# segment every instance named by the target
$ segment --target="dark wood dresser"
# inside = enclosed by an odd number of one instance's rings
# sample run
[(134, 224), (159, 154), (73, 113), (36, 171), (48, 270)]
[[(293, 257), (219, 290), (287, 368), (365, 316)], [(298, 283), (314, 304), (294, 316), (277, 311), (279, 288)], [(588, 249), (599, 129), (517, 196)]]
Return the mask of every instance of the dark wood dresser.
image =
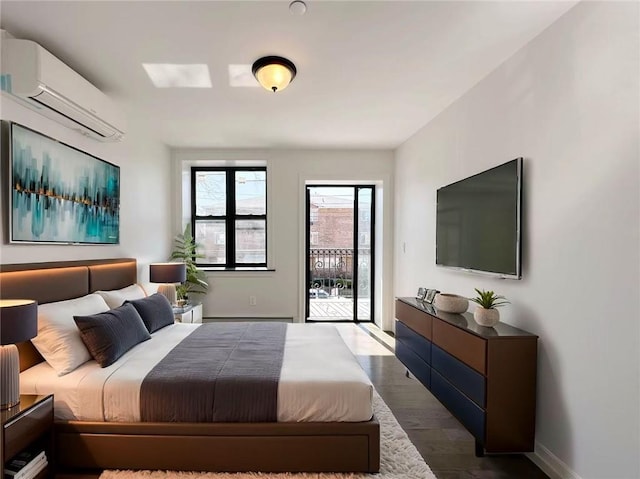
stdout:
[(476, 454), (528, 452), (534, 450), (536, 397), (537, 336), (517, 328), (501, 323), (490, 329), (476, 324), (471, 313), (455, 314), (440, 312), (431, 305), (412, 298), (397, 298), (396, 303), (396, 356), (421, 383), (428, 388), (471, 433), (476, 438)]

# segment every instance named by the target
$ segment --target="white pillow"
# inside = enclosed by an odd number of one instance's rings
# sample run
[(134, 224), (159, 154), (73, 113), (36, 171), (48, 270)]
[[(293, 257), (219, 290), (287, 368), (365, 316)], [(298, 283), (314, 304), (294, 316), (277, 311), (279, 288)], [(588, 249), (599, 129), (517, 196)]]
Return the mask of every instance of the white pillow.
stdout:
[(51, 367), (61, 376), (74, 370), (82, 364), (91, 359), (89, 352), (82, 341), (80, 334), (73, 317), (75, 315), (90, 315), (107, 311), (111, 309), (99, 294), (91, 294), (83, 297), (64, 301), (43, 304), (38, 306), (38, 335), (32, 339), (32, 343)]
[(146, 294), (146, 296), (151, 296), (151, 295), (156, 293), (160, 284), (156, 283), (145, 282), (140, 285), (144, 290)]
[(118, 290), (102, 291), (96, 291), (105, 301), (110, 308), (114, 309), (122, 305), (127, 300), (133, 300), (145, 298), (146, 296), (145, 290), (138, 284), (134, 284)]

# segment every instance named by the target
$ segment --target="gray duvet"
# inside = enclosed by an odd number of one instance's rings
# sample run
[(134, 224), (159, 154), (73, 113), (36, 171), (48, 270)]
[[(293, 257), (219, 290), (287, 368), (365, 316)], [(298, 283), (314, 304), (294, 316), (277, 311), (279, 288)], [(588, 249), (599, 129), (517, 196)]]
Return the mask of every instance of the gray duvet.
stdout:
[(140, 393), (140, 409), (142, 422), (277, 422), (277, 393), (284, 351), (286, 323), (269, 323), (218, 323), (204, 324), (183, 340), (149, 372), (143, 381)]

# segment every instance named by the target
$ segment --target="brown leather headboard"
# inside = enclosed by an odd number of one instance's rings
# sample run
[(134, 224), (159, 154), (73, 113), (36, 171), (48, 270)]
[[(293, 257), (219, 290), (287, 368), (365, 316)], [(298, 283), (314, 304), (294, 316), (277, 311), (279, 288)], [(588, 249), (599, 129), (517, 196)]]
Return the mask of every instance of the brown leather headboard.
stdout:
[(88, 266), (89, 274), (89, 292), (93, 292), (101, 290), (109, 290), (118, 289), (136, 283), (137, 279), (137, 265), (135, 259), (130, 261), (121, 263), (92, 265)]
[[(0, 299), (34, 299), (40, 304), (70, 299), (83, 296), (98, 290), (107, 290), (118, 289), (131, 285), (137, 281), (137, 261), (132, 258), (119, 258), (113, 259), (42, 263), (14, 264), (0, 265)], [(22, 371), (44, 360), (30, 342), (17, 344), (20, 354), (20, 367)]]
[(34, 299), (40, 304), (70, 299), (83, 296), (89, 294), (89, 271), (87, 267), (77, 266), (48, 269), (41, 269), (22, 271), (0, 272), (0, 298), (5, 299)]

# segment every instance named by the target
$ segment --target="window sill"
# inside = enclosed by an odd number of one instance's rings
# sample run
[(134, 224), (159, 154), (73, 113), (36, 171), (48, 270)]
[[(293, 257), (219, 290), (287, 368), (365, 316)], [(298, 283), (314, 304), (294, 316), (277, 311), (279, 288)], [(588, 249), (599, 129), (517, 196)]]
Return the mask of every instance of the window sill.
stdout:
[(259, 272), (276, 272), (275, 268), (261, 267), (224, 267), (202, 266), (198, 266), (198, 269), (205, 271), (206, 273), (215, 272), (248, 272), (252, 273)]

